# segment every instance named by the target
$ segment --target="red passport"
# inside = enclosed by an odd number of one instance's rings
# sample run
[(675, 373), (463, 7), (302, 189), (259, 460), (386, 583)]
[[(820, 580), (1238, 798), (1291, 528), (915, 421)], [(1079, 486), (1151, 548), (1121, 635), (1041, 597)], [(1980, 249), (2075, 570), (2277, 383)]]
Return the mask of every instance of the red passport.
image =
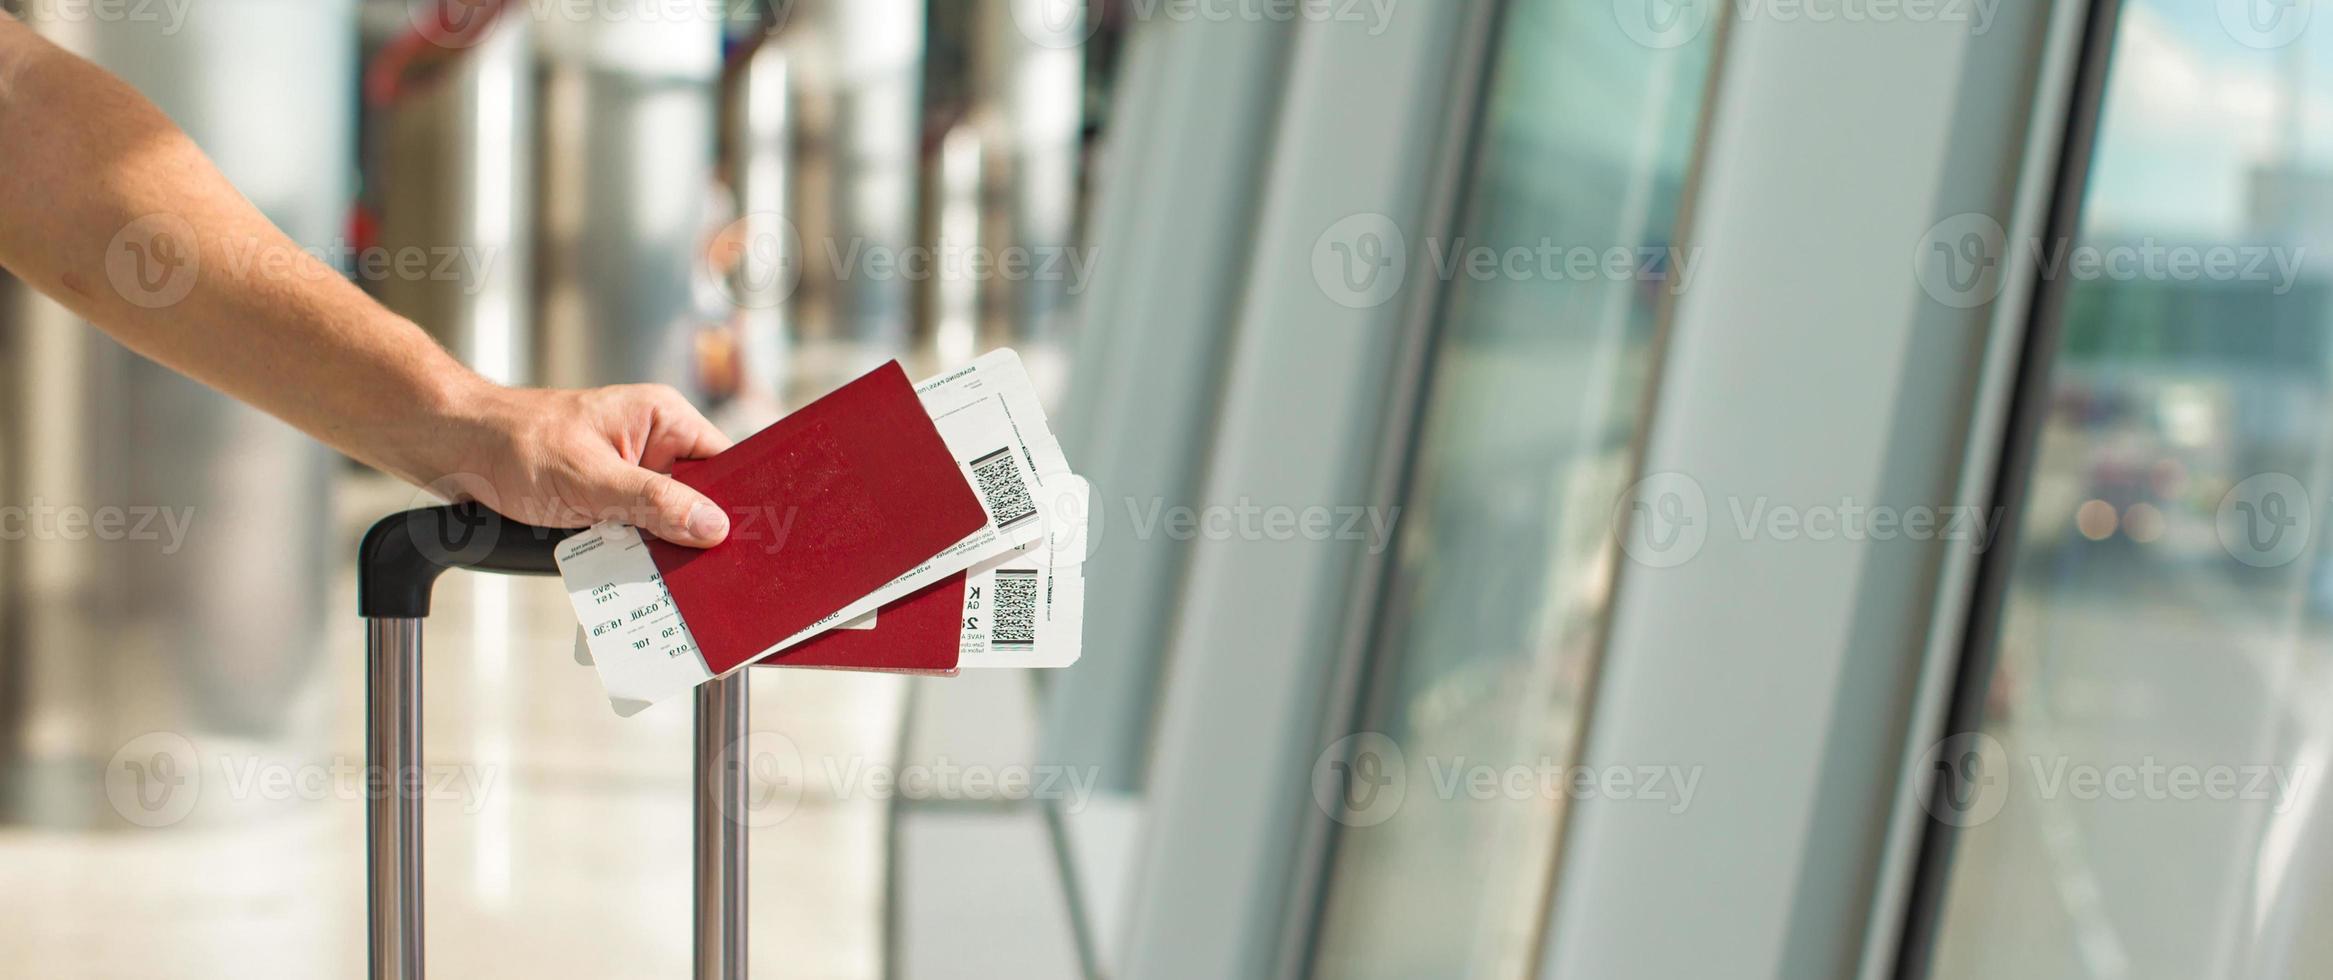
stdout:
[[(701, 551), (648, 539), (650, 554), (711, 673), (724, 674), (944, 551), (985, 526), (986, 514), (899, 364), (893, 361), (808, 405), (714, 458), (676, 464), (673, 477), (707, 496), (731, 515), (732, 533), (721, 545)], [(878, 617), (879, 627), (894, 614), (887, 608)]]
[(918, 673), (953, 672), (958, 665), (967, 574), (959, 572), (880, 609), (872, 629), (834, 629), (760, 662), (760, 666), (809, 667)]

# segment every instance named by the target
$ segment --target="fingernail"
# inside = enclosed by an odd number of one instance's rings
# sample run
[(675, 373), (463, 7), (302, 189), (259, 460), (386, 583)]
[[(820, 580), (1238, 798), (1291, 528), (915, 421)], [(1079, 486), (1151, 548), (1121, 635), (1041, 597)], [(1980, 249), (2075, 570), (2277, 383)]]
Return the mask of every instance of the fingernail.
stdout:
[(700, 502), (694, 505), (687, 519), (686, 528), (692, 537), (701, 541), (716, 542), (726, 536), (730, 523), (726, 514), (709, 503)]

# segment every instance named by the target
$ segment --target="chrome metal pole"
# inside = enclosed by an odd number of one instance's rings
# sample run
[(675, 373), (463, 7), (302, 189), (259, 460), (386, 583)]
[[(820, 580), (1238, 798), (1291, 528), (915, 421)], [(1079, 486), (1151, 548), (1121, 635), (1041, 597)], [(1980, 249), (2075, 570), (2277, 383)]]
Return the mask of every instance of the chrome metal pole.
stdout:
[(696, 980), (742, 980), (746, 977), (748, 764), (747, 735), (749, 731), (748, 672), (738, 672), (698, 687), (696, 695), (694, 834), (695, 866), (694, 924), (695, 974)]
[(367, 765), (370, 976), (375, 980), (419, 980), (423, 975), (423, 877), (421, 715), (422, 620), (406, 618), (367, 619)]

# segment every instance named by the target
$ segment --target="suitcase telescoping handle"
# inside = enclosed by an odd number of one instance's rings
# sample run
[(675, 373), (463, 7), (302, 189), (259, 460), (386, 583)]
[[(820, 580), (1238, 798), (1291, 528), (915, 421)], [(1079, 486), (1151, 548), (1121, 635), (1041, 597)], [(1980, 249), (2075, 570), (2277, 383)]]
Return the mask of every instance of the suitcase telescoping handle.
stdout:
[[(554, 550), (574, 530), (540, 528), (505, 519), (474, 503), (407, 511), (384, 518), (369, 530), (360, 546), (359, 605), (367, 626), (367, 802), (370, 976), (376, 980), (417, 980), (424, 975), (422, 794), (426, 788), (422, 750), (422, 625), (429, 613), (432, 586), (444, 571), (455, 568), (514, 575), (555, 575)], [(746, 779), (743, 752), (732, 752), (748, 731), (744, 672), (700, 686), (697, 694), (694, 809), (695, 865), (695, 976), (701, 980), (741, 980), (745, 975)]]

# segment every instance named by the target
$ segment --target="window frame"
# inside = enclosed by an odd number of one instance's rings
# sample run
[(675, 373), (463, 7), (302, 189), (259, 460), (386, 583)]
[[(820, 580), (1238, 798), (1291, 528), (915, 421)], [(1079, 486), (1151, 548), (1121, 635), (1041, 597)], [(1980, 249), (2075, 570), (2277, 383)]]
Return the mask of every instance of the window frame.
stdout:
[[(1339, 304), (1314, 282), (1310, 259), (1324, 230), (1351, 214), (1383, 214), (1404, 228), (1441, 230), (1450, 221), (1496, 3), (1399, 5), (1383, 27), (1328, 18), (1298, 22), (1253, 229), (1252, 269), (1239, 304), (1200, 501), (1240, 499), (1389, 507), (1424, 365), (1424, 340), (1435, 292), (1425, 249), (1410, 255), (1402, 301), (1358, 309)], [(1309, 945), (1329, 818), (1311, 800), (1311, 772), (1354, 706), (1368, 603), (1374, 572), (1361, 542), (1258, 542), (1202, 539), (1191, 543), (1172, 617), (1145, 789), (1140, 855), (1124, 932), (1107, 959), (1129, 980), (1199, 976), (1294, 976)], [(1283, 396), (1302, 389), (1310, 401), (1295, 412)]]
[[(1739, 540), (1716, 532), (1732, 494), (1815, 504), (1817, 495), (1895, 506), (2002, 504), (1996, 472), (2018, 417), (2011, 398), (2028, 367), (2034, 270), (2005, 263), (1998, 297), (1964, 310), (1925, 295), (1912, 260), (1922, 232), (1967, 211), (1997, 215), (2012, 241), (2042, 234), (2056, 199), (2055, 162), (2067, 156), (2071, 80), (2098, 0), (2010, 8), (1980, 37), (1965, 24), (1821, 24), (1725, 14), (1731, 34), (1721, 52), (1701, 185), (1692, 188), (1694, 244), (1708, 253), (1696, 289), (1673, 309), (1638, 477), (1685, 472), (1710, 486), (1708, 542), (1689, 563), (1666, 569), (1621, 562), (1582, 765), (1705, 764), (1709, 777), (1688, 814), (1664, 821), (1606, 799), (1578, 801), (1565, 827), (1541, 976), (1676, 975), (1893, 975), (1904, 959), (1924, 829), (1914, 764), (1942, 732), (1984, 565), (2011, 549), (1998, 539), (1982, 555), (1941, 542)], [(1840, 267), (1806, 269), (1810, 242)], [(1806, 162), (1840, 158), (1857, 165), (1841, 174)]]

